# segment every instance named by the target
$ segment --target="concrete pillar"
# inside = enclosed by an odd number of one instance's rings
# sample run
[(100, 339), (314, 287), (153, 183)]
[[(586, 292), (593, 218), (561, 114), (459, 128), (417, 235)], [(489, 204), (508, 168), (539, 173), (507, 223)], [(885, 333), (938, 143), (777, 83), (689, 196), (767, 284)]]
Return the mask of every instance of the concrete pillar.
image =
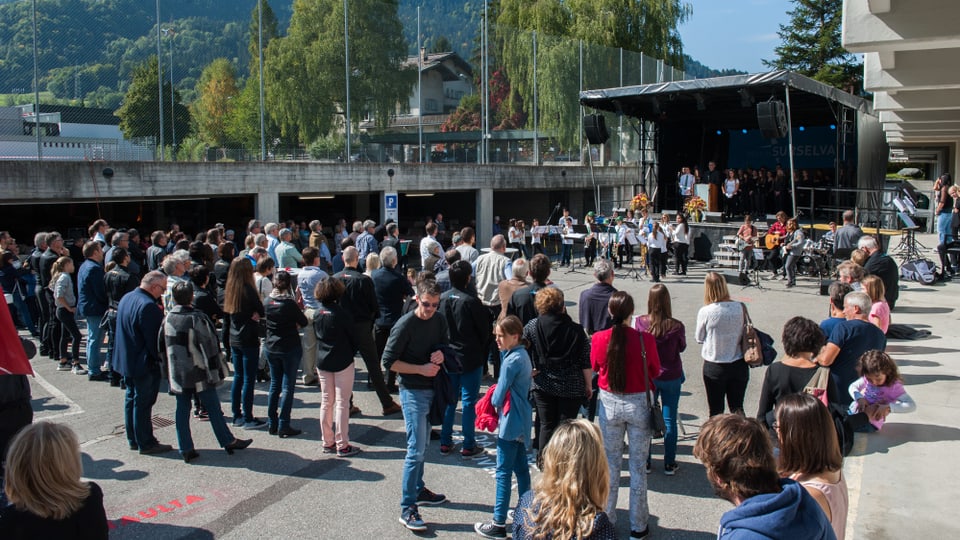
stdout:
[(493, 204), (493, 188), (481, 188), (477, 190), (476, 211), (477, 220), (476, 243), (476, 248), (480, 249), (484, 247), (488, 247), (492, 236), (492, 231), (494, 211)]
[(279, 192), (261, 192), (256, 195), (256, 219), (260, 220), (262, 224), (269, 222), (279, 222)]
[[(584, 202), (583, 191), (578, 189), (568, 191), (568, 196), (569, 202), (568, 207), (571, 213), (578, 221), (578, 223), (583, 223), (583, 218), (589, 209), (584, 207)], [(558, 213), (557, 220), (559, 217), (563, 213)]]

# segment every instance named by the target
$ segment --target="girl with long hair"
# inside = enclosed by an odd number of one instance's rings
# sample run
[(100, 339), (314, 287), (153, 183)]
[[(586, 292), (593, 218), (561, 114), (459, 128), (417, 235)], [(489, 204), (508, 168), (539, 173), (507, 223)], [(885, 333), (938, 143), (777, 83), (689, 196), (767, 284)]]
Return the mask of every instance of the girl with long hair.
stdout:
[(731, 299), (724, 276), (715, 272), (708, 272), (704, 281), (704, 306), (697, 312), (696, 341), (702, 344), (701, 355), (703, 359), (703, 376), (710, 416), (724, 413), (724, 399), (731, 413), (743, 414), (743, 402), (749, 378), (749, 369), (743, 358), (744, 354), (741, 345), (741, 336), (743, 331), (745, 306)]
[[(55, 302), (55, 317), (60, 326), (58, 348), (60, 358), (58, 371), (70, 371), (78, 375), (86, 375), (87, 371), (80, 364), (80, 348), (82, 337), (76, 321), (77, 301), (71, 276), (75, 268), (73, 260), (68, 256), (61, 256), (52, 264), (50, 286)], [(68, 344), (71, 346), (69, 356), (67, 350)]]
[(522, 495), (515, 513), (513, 540), (528, 540), (548, 538), (590, 540), (613, 540), (617, 538), (615, 528), (604, 510), (611, 482), (606, 464), (603, 458), (603, 439), (597, 426), (585, 419), (567, 421), (557, 429), (552, 442), (544, 452), (543, 471), (534, 489)]
[[(672, 304), (669, 290), (663, 284), (656, 284), (649, 290), (648, 299), (647, 314), (637, 318), (634, 326), (638, 331), (650, 333), (656, 339), (656, 347), (661, 367), (661, 373), (654, 378), (657, 397), (662, 400), (663, 413), (666, 427), (664, 438), (664, 473), (669, 476), (674, 475), (678, 467), (676, 461), (677, 435), (677, 413), (682, 384), (685, 380), (682, 363), (681, 353), (686, 349), (686, 337), (683, 323), (672, 317)], [(650, 457), (648, 456), (646, 469), (650, 470)]]
[(779, 402), (776, 411), (776, 429), (780, 450), (778, 469), (781, 476), (790, 478), (800, 483), (817, 502), (830, 522), (838, 540), (844, 540), (848, 505), (847, 485), (842, 473), (842, 456), (835, 427), (829, 411), (817, 398), (809, 394), (798, 393), (786, 396)]
[(44, 538), (71, 539), (75, 538), (108, 539), (108, 524), (103, 504), (103, 492), (96, 483), (82, 481), (83, 474), (79, 442), (75, 433), (65, 425), (43, 421), (24, 427), (11, 442), (7, 455), (5, 484), (4, 491), (11, 505), (0, 508), (0, 521), (5, 539), (14, 540)]
[(649, 266), (651, 273), (653, 283), (659, 283), (661, 275), (666, 274), (666, 260), (667, 238), (661, 227), (660, 222), (654, 221), (652, 224), (652, 228), (649, 234), (647, 243), (648, 247)]
[(485, 538), (506, 538), (506, 520), (510, 501), (512, 478), (516, 476), (518, 491), (521, 495), (529, 490), (531, 481), (526, 455), (530, 442), (529, 434), (532, 427), (532, 407), (528, 398), (532, 380), (531, 362), (526, 350), (526, 343), (523, 339), (523, 325), (518, 317), (510, 315), (496, 323), (494, 335), (501, 354), (501, 366), (499, 378), (490, 401), (499, 410), (497, 441), (496, 496), (492, 522), (475, 523), (475, 531)]
[(676, 218), (676, 224), (672, 227), (671, 233), (674, 251), (675, 271), (675, 275), (687, 275), (689, 255), (689, 229), (686, 216), (682, 212), (678, 212)]
[(259, 336), (259, 320), (265, 316), (264, 307), (254, 284), (253, 269), (247, 258), (237, 258), (231, 264), (226, 282), (223, 311), (230, 316), (229, 342), (234, 372), (234, 376), (231, 391), (234, 425), (246, 429), (257, 429), (266, 427), (266, 422), (253, 416), (253, 394), (258, 370), (260, 341)]
[(599, 421), (603, 437), (610, 481), (606, 511), (612, 523), (616, 520), (616, 507), (622, 458), (624, 434), (628, 437), (629, 449), (631, 538), (644, 538), (648, 533), (649, 514), (645, 468), (651, 439), (650, 410), (646, 393), (654, 389), (647, 384), (660, 374), (660, 364), (656, 341), (650, 333), (638, 331), (630, 326), (634, 305), (632, 297), (624, 291), (617, 291), (609, 298), (608, 307), (613, 327), (592, 334), (591, 363), (594, 372), (598, 373), (599, 399), (603, 406)]
[(863, 289), (870, 297), (872, 304), (869, 316), (869, 321), (882, 330), (885, 335), (890, 325), (891, 315), (889, 304), (885, 301), (885, 287), (881, 278), (875, 275), (869, 275), (862, 279), (861, 284)]

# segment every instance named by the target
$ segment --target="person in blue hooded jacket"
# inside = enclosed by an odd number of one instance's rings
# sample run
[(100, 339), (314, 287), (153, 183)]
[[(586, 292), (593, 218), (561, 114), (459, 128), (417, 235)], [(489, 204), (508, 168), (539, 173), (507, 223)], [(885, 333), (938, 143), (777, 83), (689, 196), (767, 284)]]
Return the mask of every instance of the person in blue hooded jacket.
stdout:
[(694, 456), (703, 463), (709, 481), (718, 495), (737, 506), (721, 517), (718, 540), (799, 538), (813, 540), (834, 540), (836, 536), (827, 518), (813, 497), (796, 481), (779, 477), (771, 443), (765, 429), (757, 420), (734, 414), (712, 416), (703, 426), (694, 449)]

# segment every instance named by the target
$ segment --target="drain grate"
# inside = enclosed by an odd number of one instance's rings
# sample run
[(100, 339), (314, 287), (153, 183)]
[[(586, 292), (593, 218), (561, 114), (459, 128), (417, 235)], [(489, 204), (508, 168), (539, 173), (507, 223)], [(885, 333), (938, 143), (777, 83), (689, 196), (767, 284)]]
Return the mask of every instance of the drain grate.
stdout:
[(159, 416), (153, 416), (151, 420), (154, 427), (157, 428), (163, 428), (175, 425), (175, 421), (170, 419)]

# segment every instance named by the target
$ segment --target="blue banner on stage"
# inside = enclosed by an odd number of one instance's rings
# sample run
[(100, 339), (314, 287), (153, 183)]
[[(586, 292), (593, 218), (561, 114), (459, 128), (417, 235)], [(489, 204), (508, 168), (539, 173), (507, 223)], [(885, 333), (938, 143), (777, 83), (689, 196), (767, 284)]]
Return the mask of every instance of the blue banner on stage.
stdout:
[[(787, 138), (769, 139), (762, 136), (760, 130), (749, 130), (745, 133), (740, 130), (729, 130), (730, 143), (727, 166), (737, 168), (758, 168), (764, 166), (772, 169), (778, 164), (785, 168), (789, 168), (789, 150)], [(813, 126), (793, 129), (794, 148), (794, 164), (797, 169), (833, 169), (836, 158), (836, 146), (837, 130), (828, 126)], [(854, 156), (856, 150), (852, 150)]]

